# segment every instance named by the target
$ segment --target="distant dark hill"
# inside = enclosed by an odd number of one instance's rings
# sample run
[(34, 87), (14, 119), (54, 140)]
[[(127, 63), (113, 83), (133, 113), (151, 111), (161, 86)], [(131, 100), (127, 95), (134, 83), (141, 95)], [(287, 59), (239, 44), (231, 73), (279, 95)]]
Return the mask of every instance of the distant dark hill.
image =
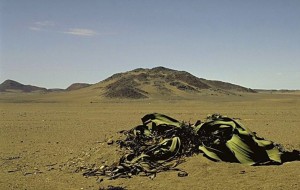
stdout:
[(83, 83), (75, 83), (71, 85), (65, 90), (69, 91), (76, 90), (87, 87), (91, 86), (91, 84)]
[(65, 89), (55, 88), (50, 88), (52, 89), (47, 89), (47, 92), (65, 92), (66, 90)]
[(15, 81), (11, 80), (7, 80), (0, 84), (0, 92), (14, 91), (27, 92), (40, 91), (45, 92), (48, 90), (45, 88), (43, 88), (39, 87), (30, 85), (25, 85)]
[(141, 68), (126, 72), (122, 73), (117, 73), (106, 79), (92, 86), (95, 90), (99, 88), (104, 89), (103, 96), (111, 98), (123, 98), (136, 99), (149, 98), (155, 96), (174, 96), (179, 97), (187, 95), (213, 94), (226, 94), (224, 95), (239, 93), (256, 93), (254, 90), (237, 85), (220, 81), (207, 80), (202, 78), (199, 78), (187, 72), (174, 70), (168, 68), (162, 67), (156, 67), (151, 69), (143, 69)]

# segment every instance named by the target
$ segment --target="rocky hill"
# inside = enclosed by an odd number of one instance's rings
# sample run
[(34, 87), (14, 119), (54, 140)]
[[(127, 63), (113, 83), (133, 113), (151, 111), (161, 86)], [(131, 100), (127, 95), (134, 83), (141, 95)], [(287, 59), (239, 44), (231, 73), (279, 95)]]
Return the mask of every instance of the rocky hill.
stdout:
[(0, 92), (14, 91), (23, 92), (29, 92), (40, 91), (45, 92), (48, 90), (45, 88), (29, 85), (25, 85), (15, 81), (11, 80), (7, 80), (0, 84)]
[(220, 81), (208, 80), (201, 78), (199, 78), (187, 72), (183, 71), (179, 71), (163, 67), (156, 67), (151, 69), (143, 69), (141, 68), (126, 72), (120, 73), (115, 74), (101, 82), (94, 85), (91, 87), (99, 88), (100, 85), (104, 91), (103, 96), (111, 98), (120, 98), (139, 99), (151, 97), (156, 95), (169, 96), (175, 96), (194, 95), (206, 93), (215, 94), (223, 94), (250, 93), (254, 93), (257, 91), (237, 85)]
[(69, 91), (76, 90), (87, 87), (91, 86), (91, 84), (83, 83), (73, 83), (73, 84), (69, 86), (66, 90)]

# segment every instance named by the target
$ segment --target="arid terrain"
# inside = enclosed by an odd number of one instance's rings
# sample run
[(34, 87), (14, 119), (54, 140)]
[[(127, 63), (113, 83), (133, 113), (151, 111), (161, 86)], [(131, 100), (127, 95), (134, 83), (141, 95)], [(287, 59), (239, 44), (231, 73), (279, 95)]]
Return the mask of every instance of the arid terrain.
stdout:
[[(240, 119), (242, 123), (262, 137), (280, 144), (284, 146), (286, 150), (300, 150), (300, 93), (296, 92), (287, 93), (283, 92), (273, 93), (264, 92), (256, 93), (241, 91), (231, 91), (217, 90), (192, 86), (190, 81), (168, 84), (167, 90), (157, 82), (168, 95), (162, 95), (150, 92), (155, 90), (145, 81), (147, 85), (139, 90), (136, 83), (133, 89), (133, 95), (143, 98), (111, 98), (103, 95), (115, 96), (115, 91), (108, 91), (114, 88), (120, 88), (110, 85), (107, 91), (103, 92), (103, 83), (93, 85), (77, 90), (65, 92), (32, 92), (28, 93), (18, 92), (1, 92), (0, 99), (0, 189), (94, 189), (104, 188), (110, 185), (123, 187), (127, 189), (284, 189), (300, 189), (300, 161), (283, 163), (283, 165), (259, 166), (250, 166), (234, 163), (214, 162), (206, 158), (201, 154), (187, 158), (178, 168), (185, 170), (189, 175), (185, 177), (178, 177), (176, 171), (158, 173), (156, 177), (152, 180), (144, 176), (134, 176), (130, 179), (121, 179), (100, 181), (97, 177), (85, 178), (77, 167), (96, 164), (96, 166), (109, 165), (117, 161), (122, 153), (116, 144), (108, 145), (107, 140), (119, 138), (118, 131), (130, 129), (142, 123), (140, 118), (149, 113), (156, 112), (165, 114), (182, 121), (194, 123), (199, 119), (204, 120), (207, 114), (218, 113)], [(113, 84), (112, 80), (105, 83)], [(186, 96), (187, 91), (192, 93)], [(200, 95), (194, 92), (201, 91)]]

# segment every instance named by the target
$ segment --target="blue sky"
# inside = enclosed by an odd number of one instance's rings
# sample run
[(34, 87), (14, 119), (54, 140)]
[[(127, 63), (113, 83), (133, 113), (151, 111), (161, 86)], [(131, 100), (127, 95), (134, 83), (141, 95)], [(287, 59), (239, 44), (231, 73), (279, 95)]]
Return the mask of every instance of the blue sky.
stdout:
[(118, 72), (122, 72), (138, 68), (151, 68), (160, 66), (187, 71), (198, 77), (229, 82), (252, 88), (279, 89), (300, 89), (300, 0), (192, 0), (186, 1), (166, 0), (31, 0), (0, 0), (0, 83), (9, 78), (25, 84), (30, 84), (50, 88), (65, 88), (75, 82), (96, 83)]

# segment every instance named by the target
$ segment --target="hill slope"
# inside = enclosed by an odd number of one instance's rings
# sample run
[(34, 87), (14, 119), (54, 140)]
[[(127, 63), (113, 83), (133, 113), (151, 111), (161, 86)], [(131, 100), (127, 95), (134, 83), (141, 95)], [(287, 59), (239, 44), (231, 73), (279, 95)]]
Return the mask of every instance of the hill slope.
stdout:
[(69, 86), (66, 90), (69, 91), (76, 90), (87, 87), (91, 86), (91, 84), (83, 83), (73, 83), (73, 84)]
[(142, 68), (122, 73), (117, 73), (106, 79), (96, 84), (91, 86), (91, 88), (98, 89), (102, 89), (103, 91), (102, 96), (110, 98), (122, 98), (137, 99), (148, 98), (158, 96), (175, 96), (180, 97), (184, 96), (193, 95), (193, 96), (206, 93), (207, 94), (224, 94), (249, 93), (256, 93), (254, 90), (237, 85), (220, 81), (216, 81), (199, 78), (187, 72), (174, 70), (162, 67), (157, 67), (150, 69), (142, 69)]
[(48, 91), (46, 90), (48, 89), (35, 86), (29, 85), (25, 85), (15, 81), (11, 80), (7, 80), (0, 84), (0, 92), (13, 91), (27, 92), (40, 91), (44, 91), (42, 92)]

